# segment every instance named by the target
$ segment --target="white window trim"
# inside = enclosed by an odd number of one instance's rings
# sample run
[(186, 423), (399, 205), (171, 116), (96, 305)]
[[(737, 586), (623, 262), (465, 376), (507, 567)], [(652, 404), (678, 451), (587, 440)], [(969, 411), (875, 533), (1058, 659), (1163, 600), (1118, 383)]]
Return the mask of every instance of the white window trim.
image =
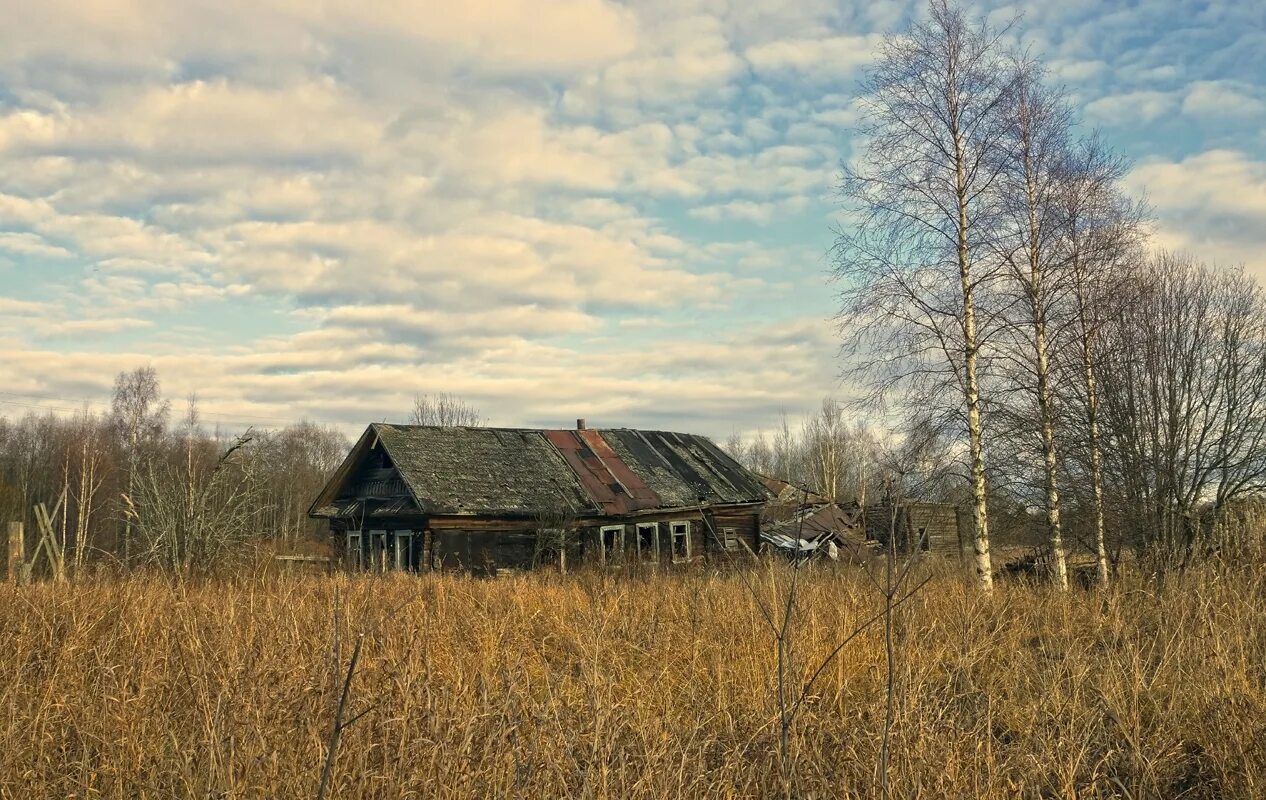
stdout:
[[(369, 531), (369, 554), (371, 561), (370, 568), (371, 572), (380, 573), (387, 567), (385, 563), (388, 551), (388, 541), (389, 532), (385, 529), (374, 529)], [(382, 545), (381, 555), (376, 550), (377, 541), (381, 541)]]
[[(358, 571), (363, 569), (364, 556), (362, 534), (360, 530), (350, 530), (346, 532), (345, 551), (345, 556), (349, 558), (348, 568)], [(353, 548), (353, 540), (355, 540), (355, 545)]]
[[(682, 563), (690, 560), (692, 556), (691, 529), (691, 523), (688, 521), (676, 521), (669, 524), (672, 559), (674, 563)], [(678, 555), (676, 544), (677, 537), (679, 534), (678, 527), (685, 528), (680, 533), (684, 535), (685, 551), (685, 555)]]
[[(411, 558), (414, 533), (411, 529), (394, 531), (394, 541), (393, 552), (395, 569), (403, 571), (410, 571), (411, 567), (409, 562)], [(404, 547), (402, 560), (402, 544)]]
[[(610, 563), (614, 564), (619, 562), (623, 554), (624, 549), (625, 525), (611, 525), (601, 526), (599, 538), (602, 556), (602, 563), (606, 564)], [(606, 544), (606, 536), (608, 532), (616, 534), (613, 537), (613, 548), (616, 552), (614, 559), (609, 557)]]
[(642, 547), (642, 531), (649, 529), (651, 533), (650, 537), (650, 551), (653, 556), (653, 561), (658, 563), (660, 556), (660, 546), (659, 523), (655, 522), (636, 523), (635, 532), (637, 547), (637, 557), (640, 562), (645, 556)]

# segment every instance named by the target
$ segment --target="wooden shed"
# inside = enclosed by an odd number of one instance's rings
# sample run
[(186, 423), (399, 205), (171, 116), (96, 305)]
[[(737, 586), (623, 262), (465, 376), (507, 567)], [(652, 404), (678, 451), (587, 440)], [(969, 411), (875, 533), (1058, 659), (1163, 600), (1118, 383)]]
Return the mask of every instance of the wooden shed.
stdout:
[[(961, 556), (964, 546), (970, 544), (971, 520), (960, 507), (952, 504), (910, 501), (896, 504), (895, 515), (896, 547), (899, 552), (909, 552), (916, 547), (932, 553), (957, 559)], [(894, 509), (892, 505), (867, 506), (865, 513), (865, 525), (868, 538), (886, 547), (894, 525)]]
[(637, 563), (675, 564), (759, 546), (760, 513), (769, 495), (763, 483), (703, 435), (628, 429), (597, 430), (584, 428), (555, 430), (371, 424), (312, 506), (311, 516), (328, 519), (345, 564), (354, 569), (465, 570), (488, 575), (547, 564), (567, 566), (579, 561), (611, 565)]

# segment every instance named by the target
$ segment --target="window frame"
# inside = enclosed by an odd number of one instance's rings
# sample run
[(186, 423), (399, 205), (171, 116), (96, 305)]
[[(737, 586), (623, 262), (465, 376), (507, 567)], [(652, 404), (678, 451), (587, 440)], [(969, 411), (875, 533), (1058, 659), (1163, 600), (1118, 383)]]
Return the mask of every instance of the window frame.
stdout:
[[(345, 531), (345, 549), (344, 553), (345, 565), (349, 570), (361, 571), (364, 565), (363, 532), (359, 529)], [(353, 540), (355, 540), (355, 545), (353, 548)]]
[[(368, 554), (371, 560), (370, 571), (376, 573), (386, 572), (388, 547), (387, 542), (390, 532), (386, 529), (373, 529), (369, 531), (369, 543)], [(375, 548), (378, 541), (382, 543), (381, 558)]]
[[(393, 530), (393, 567), (399, 571), (413, 571), (415, 567), (413, 563), (413, 542), (416, 534), (412, 529)], [(401, 558), (403, 545), (403, 559)]]
[[(691, 560), (692, 555), (691, 532), (691, 521), (686, 520), (682, 521), (669, 521), (670, 544), (673, 563), (684, 563)], [(678, 554), (677, 539), (680, 534), (684, 542), (684, 554)], [(678, 531), (679, 525), (683, 530)]]
[[(641, 522), (635, 524), (635, 532), (638, 561), (646, 560), (648, 553), (654, 562), (658, 562), (660, 558), (660, 524), (656, 522)], [(642, 533), (645, 529), (650, 531), (649, 545), (644, 551), (642, 543)]]
[(740, 549), (738, 531), (733, 525), (719, 528), (722, 547), (726, 552), (735, 552)]
[[(599, 526), (599, 540), (603, 564), (616, 565), (622, 562), (625, 542), (626, 524), (613, 524)], [(614, 534), (611, 548), (615, 553), (614, 558), (608, 554), (607, 537), (608, 532)]]

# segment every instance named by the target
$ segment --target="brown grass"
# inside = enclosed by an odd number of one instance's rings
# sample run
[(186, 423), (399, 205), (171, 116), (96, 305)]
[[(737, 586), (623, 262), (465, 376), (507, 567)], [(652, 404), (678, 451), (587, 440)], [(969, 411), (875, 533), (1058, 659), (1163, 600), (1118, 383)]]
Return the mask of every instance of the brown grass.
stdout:
[[(347, 716), (369, 712), (344, 733), (334, 770), (331, 797), (766, 797), (782, 795), (773, 639), (739, 576), (693, 573), (644, 579), (532, 576), (490, 582), (441, 576), (387, 578), (306, 577), (177, 585), (144, 577), (79, 586), (0, 587), (0, 795), (7, 797), (314, 797), (343, 672), (357, 634), (366, 636)], [(1266, 793), (1266, 587), (1252, 574), (1209, 570), (1159, 587), (1134, 579), (1105, 593), (1074, 592), (1064, 598), (1039, 588), (1004, 585), (990, 602), (948, 576), (935, 579), (897, 613), (898, 694), (890, 778), (897, 797), (1252, 797)], [(877, 797), (876, 765), (884, 717), (883, 631), (874, 627), (855, 640), (815, 686), (792, 732), (792, 790), (799, 797)], [(793, 671), (802, 680), (855, 624), (878, 610), (879, 598), (858, 571), (817, 570), (802, 578)], [(782, 595), (788, 571), (772, 566), (748, 572), (766, 601)]]

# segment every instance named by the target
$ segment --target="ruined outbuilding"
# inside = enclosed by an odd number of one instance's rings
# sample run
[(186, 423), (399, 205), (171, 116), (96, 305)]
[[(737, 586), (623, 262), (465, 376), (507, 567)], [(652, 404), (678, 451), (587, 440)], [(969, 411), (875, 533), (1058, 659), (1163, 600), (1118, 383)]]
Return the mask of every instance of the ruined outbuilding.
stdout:
[(487, 575), (546, 564), (681, 564), (717, 555), (758, 550), (761, 512), (770, 495), (763, 482), (702, 435), (628, 429), (589, 430), (580, 423), (576, 429), (552, 430), (371, 424), (310, 509), (311, 516), (327, 519), (348, 567), (378, 570), (463, 570)]
[(895, 532), (895, 550), (903, 554), (919, 550), (959, 560), (964, 550), (970, 543), (972, 524), (966, 510), (953, 504), (916, 501), (906, 501), (895, 505), (879, 505), (867, 507), (865, 515), (866, 537), (885, 548)]

